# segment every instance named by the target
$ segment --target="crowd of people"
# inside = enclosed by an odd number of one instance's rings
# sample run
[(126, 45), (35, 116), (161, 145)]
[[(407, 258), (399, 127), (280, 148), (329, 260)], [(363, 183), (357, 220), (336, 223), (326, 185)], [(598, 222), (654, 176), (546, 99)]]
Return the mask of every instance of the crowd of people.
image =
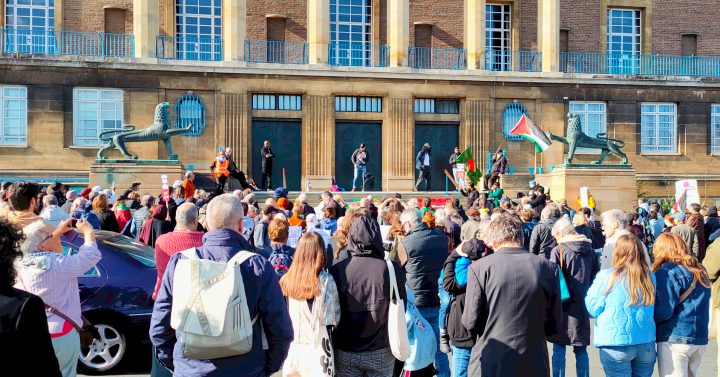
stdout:
[[(13, 344), (2, 357), (22, 364), (27, 375), (74, 376), (83, 324), (76, 279), (101, 259), (93, 234), (95, 228), (118, 232), (154, 248), (158, 271), (150, 333), (153, 350), (153, 376), (271, 375), (298, 376), (565, 376), (567, 346), (573, 349), (577, 377), (590, 376), (589, 345), (597, 347), (606, 376), (651, 376), (656, 365), (661, 376), (696, 376), (711, 335), (711, 313), (720, 309), (720, 220), (716, 208), (691, 204), (686, 211), (673, 213), (640, 198), (635, 209), (610, 209), (598, 215), (592, 208), (571, 209), (564, 200), (550, 200), (543, 187), (532, 181), (529, 194), (511, 201), (494, 180), (490, 192), (480, 192), (471, 185), (461, 192), (468, 198), (464, 207), (457, 197), (434, 206), (431, 198), (403, 200), (399, 193), (376, 203), (371, 196), (351, 205), (329, 192), (322, 193), (318, 206), (313, 207), (305, 193), (290, 201), (287, 189), (277, 188), (263, 204), (257, 202), (252, 187), (223, 195), (194, 187), (192, 172), (172, 185), (169, 201), (141, 192), (138, 184), (120, 192), (96, 186), (77, 192), (58, 184), (45, 188), (25, 182), (4, 185), (0, 197), (0, 308), (0, 343)], [(85, 238), (78, 254), (63, 255), (59, 237), (73, 229)], [(188, 266), (194, 266), (203, 287), (194, 287)], [(404, 311), (403, 331), (398, 331), (397, 305)], [(226, 272), (226, 263), (237, 264), (237, 276)], [(295, 226), (303, 231), (298, 240), (289, 236)], [(205, 303), (201, 311), (190, 310), (199, 300)], [(33, 346), (33, 354), (24, 352), (22, 345)], [(229, 332), (228, 343), (218, 343)]]

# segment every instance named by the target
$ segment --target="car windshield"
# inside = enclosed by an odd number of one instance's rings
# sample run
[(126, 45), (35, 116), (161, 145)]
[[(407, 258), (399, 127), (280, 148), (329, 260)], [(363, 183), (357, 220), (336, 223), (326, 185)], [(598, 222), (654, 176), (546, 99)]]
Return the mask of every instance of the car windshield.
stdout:
[(99, 241), (109, 247), (123, 252), (147, 267), (152, 268), (156, 267), (154, 256), (154, 250), (151, 248), (128, 237), (120, 235), (118, 235)]

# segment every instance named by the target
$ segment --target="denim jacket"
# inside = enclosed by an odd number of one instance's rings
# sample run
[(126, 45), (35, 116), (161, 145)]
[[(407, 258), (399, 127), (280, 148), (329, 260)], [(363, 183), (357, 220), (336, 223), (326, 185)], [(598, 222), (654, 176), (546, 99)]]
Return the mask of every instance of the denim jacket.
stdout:
[(710, 288), (703, 287), (698, 281), (690, 294), (684, 301), (680, 303), (680, 298), (690, 287), (694, 279), (693, 274), (683, 266), (666, 262), (655, 272), (657, 281), (656, 291), (655, 318), (657, 329), (657, 342), (663, 342), (698, 345), (708, 345), (708, 331), (710, 296)]

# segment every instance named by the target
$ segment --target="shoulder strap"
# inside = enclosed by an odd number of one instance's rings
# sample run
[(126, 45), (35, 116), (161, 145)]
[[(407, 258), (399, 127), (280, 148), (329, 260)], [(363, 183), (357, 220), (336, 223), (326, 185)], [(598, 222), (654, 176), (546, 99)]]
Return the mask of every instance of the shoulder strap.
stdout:
[(242, 250), (238, 252), (228, 261), (228, 266), (234, 266), (239, 265), (243, 263), (253, 256), (258, 255), (256, 254), (248, 251)]
[(680, 298), (679, 302), (681, 303), (686, 299), (687, 299), (694, 289), (696, 285), (697, 281), (695, 278), (694, 278), (692, 283), (688, 289), (680, 296)]
[(59, 311), (53, 307), (47, 304), (44, 304), (46, 310), (51, 313), (57, 316), (70, 323), (77, 332), (80, 333), (83, 331), (82, 327), (78, 325), (78, 324), (63, 313)]
[(563, 258), (563, 249), (562, 244), (559, 243), (558, 245), (559, 249), (559, 263), (561, 268), (562, 268)]
[(391, 288), (390, 296), (391, 300), (394, 293), (396, 300), (400, 299), (397, 281), (396, 279), (394, 267), (391, 260), (386, 260), (386, 264), (388, 265), (389, 277)]
[(181, 253), (182, 255), (191, 260), (199, 259), (196, 248), (188, 248), (190, 249), (183, 250)]

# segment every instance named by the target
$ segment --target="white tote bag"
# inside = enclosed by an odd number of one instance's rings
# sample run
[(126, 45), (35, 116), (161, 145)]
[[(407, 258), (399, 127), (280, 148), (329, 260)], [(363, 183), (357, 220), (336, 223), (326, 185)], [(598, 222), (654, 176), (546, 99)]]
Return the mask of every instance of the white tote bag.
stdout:
[[(391, 286), (388, 319), (388, 332), (390, 347), (395, 358), (403, 362), (409, 358), (411, 352), (409, 338), (405, 318), (405, 302), (400, 298), (399, 294), (397, 281), (393, 264), (390, 260), (385, 260), (388, 266), (390, 282)], [(393, 294), (395, 298), (393, 302)]]

